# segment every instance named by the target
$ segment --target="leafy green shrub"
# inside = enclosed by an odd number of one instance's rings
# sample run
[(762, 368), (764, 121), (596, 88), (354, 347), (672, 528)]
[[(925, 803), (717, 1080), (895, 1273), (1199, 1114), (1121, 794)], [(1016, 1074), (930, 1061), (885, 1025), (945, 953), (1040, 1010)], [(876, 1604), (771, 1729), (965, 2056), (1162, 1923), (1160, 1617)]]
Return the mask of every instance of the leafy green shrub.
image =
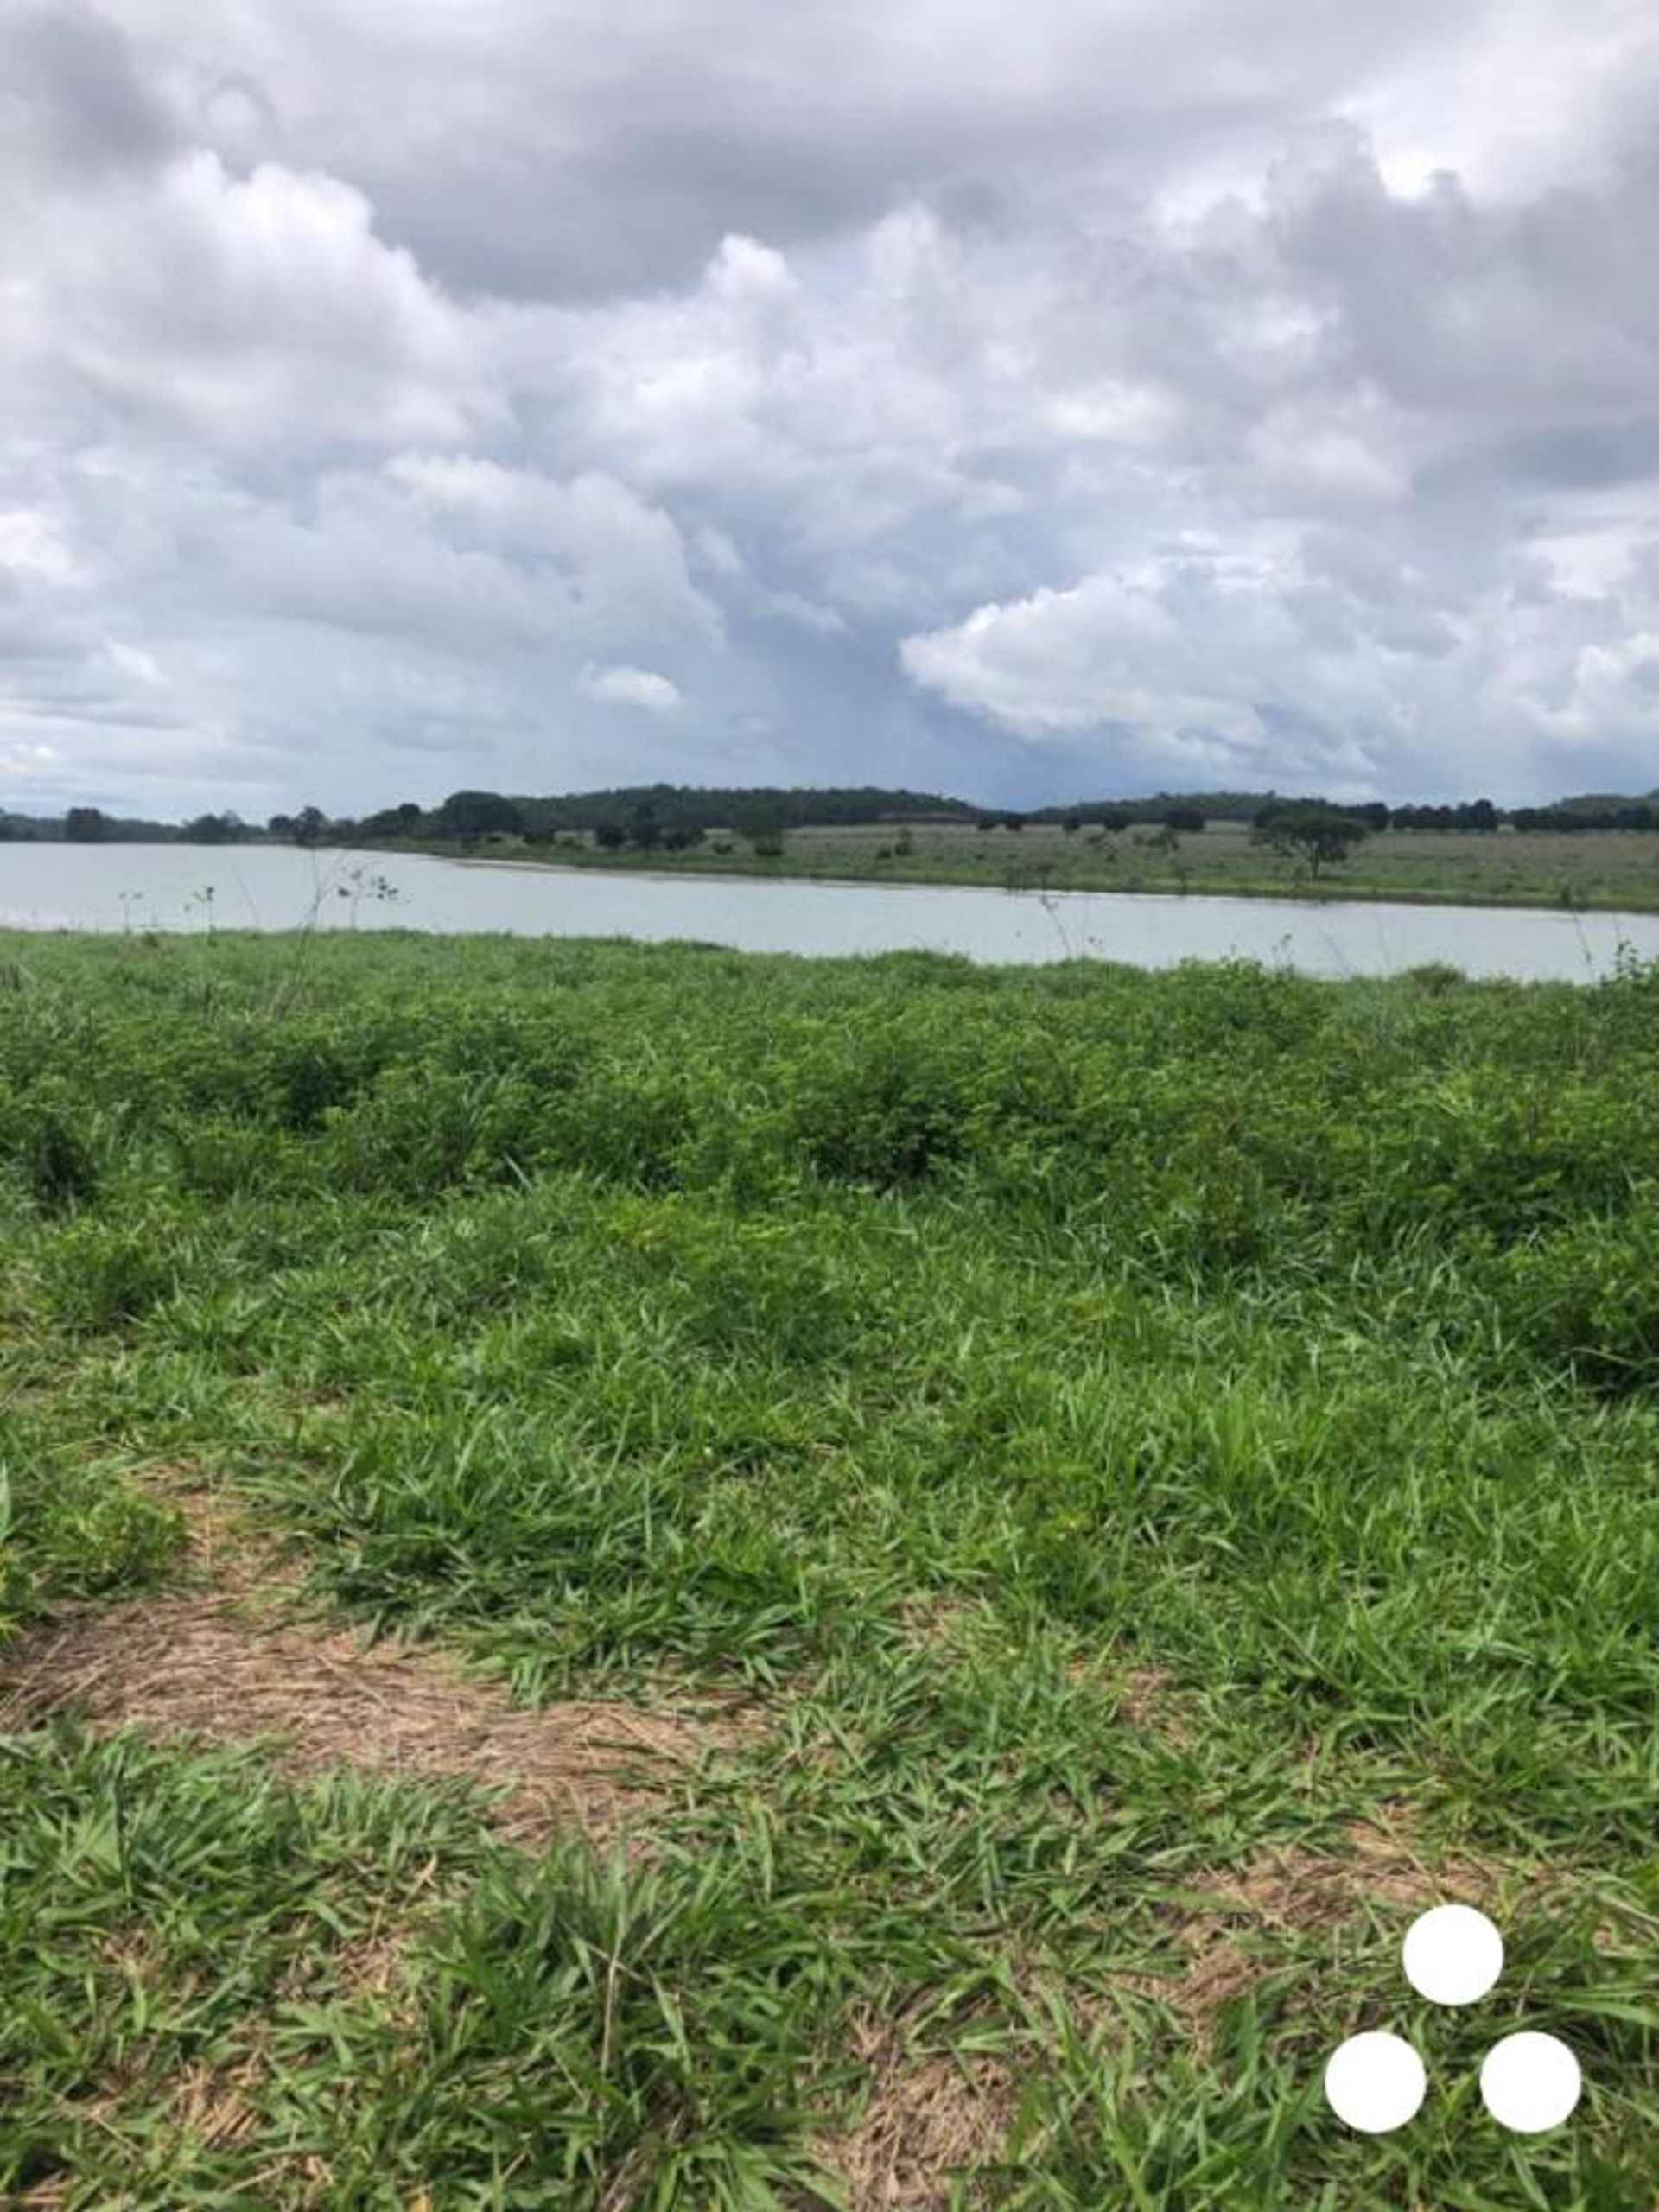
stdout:
[(1464, 985), (1466, 980), (1462, 971), (1451, 963), (1438, 961), (1420, 963), (1404, 971), (1404, 979), (1427, 995), (1443, 996)]
[(118, 1328), (142, 1318), (178, 1288), (185, 1258), (177, 1222), (154, 1210), (129, 1218), (86, 1215), (66, 1225), (41, 1246), (35, 1265), (42, 1312), (67, 1330), (93, 1332)]
[(683, 1148), (705, 1122), (706, 1107), (699, 1096), (699, 1066), (652, 1052), (634, 1060), (619, 1056), (601, 1060), (586, 1071), (579, 1085), (544, 1100), (541, 1123), (546, 1133), (544, 1157), (548, 1163), (578, 1168), (608, 1181), (645, 1189), (667, 1187), (679, 1180)]
[(1601, 1217), (1622, 1210), (1639, 1179), (1659, 1173), (1659, 1096), (1615, 1097), (1601, 1082), (1561, 1074), (1548, 1084), (1516, 1082), (1512, 1070), (1491, 1066), (1462, 1069), (1403, 1087), (1325, 1139), (1346, 1161), (1338, 1204), (1356, 1230), (1373, 1236), (1402, 1233), (1420, 1224), (1431, 1224), (1450, 1238), (1516, 1242), (1586, 1211)]
[(963, 1154), (973, 1085), (942, 1036), (893, 1020), (861, 1027), (851, 1035), (823, 1039), (817, 1057), (791, 1069), (795, 1135), (813, 1172), (828, 1180), (890, 1190), (919, 1181)]
[(1536, 1359), (1561, 1369), (1611, 1396), (1651, 1389), (1659, 1380), (1659, 1212), (1650, 1197), (1640, 1208), (1618, 1221), (1580, 1222), (1505, 1254), (1496, 1279), (1497, 1309), (1503, 1326)]
[(367, 1094), (350, 1106), (326, 1109), (320, 1154), (324, 1176), (351, 1189), (393, 1191), (414, 1196), (462, 1184), (496, 1182), (522, 1173), (524, 1160), (537, 1153), (537, 1093), (514, 1075), (435, 1069), (403, 1061), (384, 1071)]
[(181, 1189), (210, 1199), (222, 1199), (304, 1187), (314, 1177), (314, 1151), (288, 1130), (233, 1119), (218, 1118), (181, 1123), (173, 1137)]
[(65, 1087), (51, 1084), (20, 1096), (0, 1088), (0, 1163), (18, 1179), (25, 1192), (44, 1211), (57, 1212), (92, 1194), (98, 1186), (99, 1173), (79, 1115)]
[(321, 1128), (330, 1112), (349, 1104), (370, 1084), (391, 1056), (395, 1046), (377, 1024), (346, 1028), (336, 1020), (314, 1017), (288, 1022), (270, 1035), (263, 1059), (279, 1119), (289, 1128), (308, 1133)]
[(833, 1227), (815, 1213), (796, 1220), (765, 1217), (736, 1220), (697, 1201), (677, 1201), (613, 1216), (616, 1265), (673, 1319), (680, 1339), (689, 1345), (766, 1361), (813, 1365), (842, 1356), (861, 1318), (860, 1302), (845, 1266), (838, 1266)]

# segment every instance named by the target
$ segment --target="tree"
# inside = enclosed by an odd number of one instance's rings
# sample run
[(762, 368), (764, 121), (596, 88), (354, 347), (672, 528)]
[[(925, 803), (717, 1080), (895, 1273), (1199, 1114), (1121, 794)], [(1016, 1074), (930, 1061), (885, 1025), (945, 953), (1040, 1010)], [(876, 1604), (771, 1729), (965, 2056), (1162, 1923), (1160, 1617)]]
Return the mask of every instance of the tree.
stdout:
[(435, 822), (441, 835), (465, 838), (494, 834), (522, 835), (524, 824), (521, 810), (515, 802), (499, 793), (479, 791), (462, 791), (450, 794), (435, 810)]
[(321, 841), (327, 826), (327, 820), (321, 809), (313, 804), (307, 804), (295, 819), (293, 833), (296, 842), (302, 846), (315, 846)]
[[(369, 839), (404, 838), (413, 836), (419, 830), (423, 810), (412, 802), (405, 803), (379, 810), (360, 819), (356, 825), (358, 837)], [(337, 838), (343, 834), (346, 825), (337, 821), (334, 826)]]
[(246, 834), (245, 824), (234, 812), (227, 810), (219, 814), (204, 813), (185, 823), (180, 834), (184, 842), (211, 845), (227, 844), (241, 841)]
[(631, 817), (629, 834), (632, 843), (642, 849), (650, 850), (660, 844), (663, 838), (663, 830), (653, 804), (648, 800), (635, 806)]
[(1022, 833), (1025, 827), (1024, 817), (1015, 813), (1007, 813), (1002, 817), (1002, 826), (1007, 830), (1017, 833)]
[(627, 842), (627, 832), (621, 823), (606, 821), (596, 824), (593, 834), (595, 844), (601, 849), (607, 851), (618, 849)]
[(1109, 809), (1101, 812), (1097, 817), (1098, 826), (1101, 831), (1107, 834), (1121, 834), (1130, 827), (1131, 817), (1126, 810)]
[(1200, 809), (1185, 805), (1176, 805), (1166, 809), (1161, 817), (1164, 827), (1178, 834), (1201, 834), (1205, 830), (1206, 817)]
[(1284, 858), (1306, 863), (1310, 877), (1317, 879), (1323, 867), (1344, 863), (1370, 833), (1366, 823), (1325, 803), (1312, 802), (1264, 810), (1252, 827), (1251, 842), (1268, 848)]
[(91, 806), (75, 806), (68, 809), (65, 821), (65, 835), (69, 841), (90, 842), (103, 842), (108, 837), (111, 824), (100, 809)]
[(1073, 812), (1066, 814), (1062, 819), (1061, 826), (1064, 832), (1068, 835), (1076, 834), (1082, 828), (1082, 817), (1080, 814)]

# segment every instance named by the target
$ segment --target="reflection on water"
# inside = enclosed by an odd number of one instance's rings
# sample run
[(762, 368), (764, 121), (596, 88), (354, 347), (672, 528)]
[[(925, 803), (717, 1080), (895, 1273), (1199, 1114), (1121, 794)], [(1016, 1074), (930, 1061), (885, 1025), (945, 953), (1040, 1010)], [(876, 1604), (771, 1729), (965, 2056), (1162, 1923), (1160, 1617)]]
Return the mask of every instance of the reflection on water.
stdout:
[(1448, 962), (1471, 975), (1586, 982), (1610, 972), (1623, 944), (1643, 958), (1659, 957), (1659, 916), (1074, 893), (1012, 893), (977, 887), (774, 881), (464, 863), (418, 856), (256, 847), (0, 845), (0, 925), (104, 931), (404, 927), (436, 932), (690, 938), (755, 951), (843, 956), (914, 948), (960, 953), (977, 961), (1027, 963), (1088, 957), (1160, 968), (1187, 959), (1240, 957), (1325, 976), (1388, 974), (1428, 962)]

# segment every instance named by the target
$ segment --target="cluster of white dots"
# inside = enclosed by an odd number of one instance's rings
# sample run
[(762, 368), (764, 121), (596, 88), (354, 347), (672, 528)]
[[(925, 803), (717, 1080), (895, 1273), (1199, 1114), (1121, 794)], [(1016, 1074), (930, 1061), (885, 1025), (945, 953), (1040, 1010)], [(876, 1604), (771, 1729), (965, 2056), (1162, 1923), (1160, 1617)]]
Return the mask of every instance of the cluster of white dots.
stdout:
[[(1323, 2078), (1326, 2100), (1339, 2119), (1356, 2131), (1381, 2135), (1402, 2126), (1417, 2114), (1427, 2091), (1427, 2069), (1415, 2048), (1391, 2031), (1372, 2031), (1347, 2038), (1331, 2056)], [(1548, 2034), (1524, 2031), (1504, 2037), (1490, 2050), (1480, 2069), (1479, 2091), (1486, 2110), (1500, 2126), (1520, 2133), (1541, 2133), (1564, 2123), (1578, 2103), (1582, 2086), (1579, 2063), (1565, 2043)], [(1467, 1905), (1446, 1904), (1421, 1915), (1405, 1936), (1401, 1959), (1407, 1978), (1418, 1994), (1438, 2005), (1456, 2006), (1474, 2003), (1492, 1990), (1503, 1969), (1504, 1953), (1502, 1935), (1488, 1917)]]

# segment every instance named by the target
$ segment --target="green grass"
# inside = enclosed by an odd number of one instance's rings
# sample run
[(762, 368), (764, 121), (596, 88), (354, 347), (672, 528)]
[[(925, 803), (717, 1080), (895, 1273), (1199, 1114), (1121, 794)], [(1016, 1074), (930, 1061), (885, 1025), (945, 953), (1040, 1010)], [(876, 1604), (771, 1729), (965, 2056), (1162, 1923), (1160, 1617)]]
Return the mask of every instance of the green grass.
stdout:
[(684, 852), (606, 850), (591, 844), (468, 846), (429, 840), (402, 848), (552, 865), (838, 880), (973, 884), (1007, 888), (1374, 900), (1598, 910), (1659, 911), (1659, 836), (1639, 832), (1535, 830), (1485, 835), (1395, 829), (1366, 839), (1348, 861), (1311, 880), (1305, 868), (1252, 844), (1247, 823), (1216, 822), (1166, 850), (1157, 845), (1154, 823), (1107, 834), (1090, 823), (1070, 834), (1053, 823), (981, 832), (969, 823), (918, 823), (906, 835), (898, 826), (827, 825), (791, 830), (781, 856), (759, 856), (735, 833)]
[[(0, 2193), (74, 2203), (796, 2207), (837, 2202), (834, 2147), (868, 2088), (857, 2039), (889, 2023), (909, 2059), (994, 2069), (1000, 2101), (958, 2201), (1020, 2207), (1649, 2207), (1659, 2194), (1659, 981), (1634, 969), (1593, 991), (1402, 980), (1326, 986), (1237, 965), (1155, 976), (1090, 966), (1009, 974), (921, 955), (819, 964), (694, 950), (389, 937), (312, 942), (11, 940), (0, 953), (0, 1458), (9, 1503), (0, 1601), (7, 1622), (165, 1580), (181, 1531), (142, 1471), (187, 1461), (300, 1542), (315, 1595), (370, 1625), (428, 1635), (504, 1675), (519, 1695), (656, 1696), (664, 1680), (743, 1689), (763, 1723), (734, 1760), (663, 1802), (645, 1859), (509, 1850), (464, 1795), (341, 1777), (293, 1786), (257, 1752), (86, 1740), (68, 1723), (8, 1742), (0, 1778)], [(1404, 1834), (1423, 1864), (1473, 1866), (1510, 1950), (1499, 1990), (1466, 2015), (1414, 1999), (1397, 1963), (1409, 1909), (1355, 1871), (1344, 1910), (1315, 1909), (1364, 1821)], [(1430, 2057), (1431, 2102), (1396, 2138), (1348, 2135), (1322, 2107), (1323, 2058), (1345, 2032), (1393, 2023)], [(1566, 2036), (1588, 2084), (1573, 2122), (1535, 2140), (1500, 2135), (1472, 2093), (1483, 2050), (1520, 2024)], [(1267, 1916), (1213, 1904), (1290, 1855), (1316, 1874)], [(1181, 1992), (1217, 1946), (1236, 1955), (1229, 2001), (1200, 2024)], [(361, 1973), (364, 1948), (396, 1937), (391, 1981)]]

